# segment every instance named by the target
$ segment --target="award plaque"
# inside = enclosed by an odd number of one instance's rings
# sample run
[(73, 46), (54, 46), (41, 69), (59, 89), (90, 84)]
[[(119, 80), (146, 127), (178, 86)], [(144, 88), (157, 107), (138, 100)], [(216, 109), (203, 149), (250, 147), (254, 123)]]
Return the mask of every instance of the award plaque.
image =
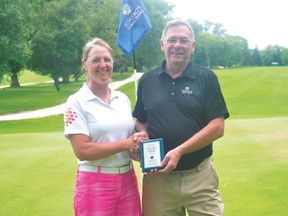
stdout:
[(164, 157), (164, 154), (163, 139), (161, 138), (157, 139), (152, 139), (150, 140), (142, 141), (140, 145), (141, 157), (141, 162), (142, 172), (148, 172), (152, 169), (161, 169), (160, 164)]

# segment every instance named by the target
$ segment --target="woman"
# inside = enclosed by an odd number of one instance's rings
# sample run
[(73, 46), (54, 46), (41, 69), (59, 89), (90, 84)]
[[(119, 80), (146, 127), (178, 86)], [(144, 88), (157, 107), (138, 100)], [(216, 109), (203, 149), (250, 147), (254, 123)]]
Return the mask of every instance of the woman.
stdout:
[(131, 113), (131, 105), (127, 96), (120, 92), (111, 90), (108, 85), (113, 71), (113, 65), (112, 50), (108, 43), (101, 39), (96, 38), (86, 44), (83, 51), (82, 60), (82, 66), (88, 75), (88, 80), (79, 91), (69, 97), (66, 103), (65, 116), (65, 135), (70, 141), (75, 154), (78, 159), (78, 169), (76, 177), (76, 181), (74, 199), (74, 205), (75, 215), (80, 216), (98, 215), (113, 216), (140, 216), (141, 212), (140, 199), (137, 178), (130, 158), (129, 153), (138, 151), (140, 141), (144, 138), (136, 134), (132, 135), (134, 128), (134, 122)]

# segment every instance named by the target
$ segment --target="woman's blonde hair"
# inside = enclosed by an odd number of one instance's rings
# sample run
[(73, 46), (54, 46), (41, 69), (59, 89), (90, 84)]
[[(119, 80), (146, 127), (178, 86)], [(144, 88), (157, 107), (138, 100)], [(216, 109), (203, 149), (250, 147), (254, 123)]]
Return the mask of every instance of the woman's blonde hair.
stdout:
[(98, 45), (98, 46), (102, 46), (108, 49), (112, 57), (113, 55), (113, 50), (107, 42), (100, 38), (94, 38), (94, 39), (88, 42), (87, 43), (84, 47), (83, 49), (82, 58), (82, 62), (86, 62), (90, 52), (92, 49), (93, 48)]

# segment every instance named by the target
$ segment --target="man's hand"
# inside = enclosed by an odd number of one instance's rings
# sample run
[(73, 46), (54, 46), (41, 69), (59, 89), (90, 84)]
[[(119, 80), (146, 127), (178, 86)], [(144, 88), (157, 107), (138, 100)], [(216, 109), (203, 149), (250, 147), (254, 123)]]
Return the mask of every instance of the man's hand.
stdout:
[(167, 153), (161, 163), (160, 166), (163, 167), (165, 167), (157, 172), (160, 173), (164, 173), (166, 174), (170, 172), (176, 168), (180, 159), (182, 155), (178, 150), (179, 149), (175, 148)]
[(160, 167), (163, 167), (163, 169), (157, 170), (158, 169), (153, 169), (149, 172), (143, 174), (166, 174), (170, 172), (176, 168), (180, 159), (182, 155), (180, 151), (176, 148), (167, 153), (162, 161), (160, 165)]

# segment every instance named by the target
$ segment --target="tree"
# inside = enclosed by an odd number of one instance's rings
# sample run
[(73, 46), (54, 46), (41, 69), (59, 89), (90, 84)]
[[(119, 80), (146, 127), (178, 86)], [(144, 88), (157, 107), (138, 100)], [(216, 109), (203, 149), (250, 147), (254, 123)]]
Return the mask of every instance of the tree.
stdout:
[[(161, 61), (162, 61), (163, 57), (160, 47), (160, 40), (163, 28), (167, 21), (170, 17), (172, 11), (173, 5), (168, 4), (163, 0), (153, 1), (155, 0), (144, 0), (143, 2), (147, 10), (148, 15), (152, 24), (152, 28), (145, 36), (140, 42), (135, 51), (137, 71), (142, 71), (150, 69), (150, 68), (158, 66)], [(117, 52), (117, 62), (115, 66), (119, 69), (123, 66), (125, 67), (129, 66), (133, 66), (133, 56), (127, 57), (118, 49), (121, 52)], [(118, 10), (120, 13), (120, 6)], [(118, 19), (117, 24), (118, 26)]]
[(85, 10), (87, 22), (91, 30), (90, 30), (89, 34), (91, 38), (97, 37), (102, 38), (110, 44), (114, 51), (115, 56), (120, 53), (120, 51), (117, 46), (116, 43), (117, 30), (120, 12), (121, 6), (121, 1), (109, 0), (102, 1), (96, 0), (90, 0), (86, 2), (86, 10)]
[(282, 65), (281, 54), (281, 47), (277, 45), (273, 46), (267, 46), (263, 52), (262, 50), (261, 57), (263, 61), (263, 65), (269, 66), (273, 64), (271, 63), (277, 63), (277, 65)]
[(245, 66), (249, 65), (250, 53), (247, 40), (245, 38), (238, 36), (234, 36), (226, 35), (225, 40), (228, 40), (230, 45), (230, 52), (226, 54), (231, 57), (230, 58), (230, 64), (226, 66)]
[(31, 23), (34, 1), (22, 0), (2, 0), (0, 6), (0, 21), (1, 25), (0, 32), (0, 80), (5, 74), (9, 74), (11, 76), (11, 80), (10, 87), (19, 87), (18, 74), (21, 69), (25, 67), (30, 57), (31, 53), (30, 38), (33, 27)]
[(143, 2), (146, 8), (152, 24), (152, 29), (148, 32), (140, 43), (136, 50), (136, 59), (138, 67), (138, 70), (143, 71), (144, 65), (148, 69), (159, 65), (159, 63), (163, 60), (163, 56), (162, 52), (160, 48), (160, 41), (163, 29), (166, 23), (171, 17), (172, 10), (173, 6), (169, 5), (163, 0), (144, 0)]
[(282, 65), (288, 65), (288, 48), (286, 48), (282, 47), (281, 50), (281, 59)]
[(214, 24), (214, 23), (208, 20), (205, 20), (203, 26), (204, 32), (212, 32), (212, 28)]
[(223, 30), (223, 25), (218, 23), (215, 23), (213, 27), (212, 33), (214, 34), (212, 35), (221, 36), (225, 36), (225, 34), (226, 30), (224, 28)]
[(32, 42), (33, 52), (31, 62), (32, 69), (43, 75), (49, 75), (54, 81), (55, 86), (57, 90), (60, 90), (59, 83), (59, 78), (63, 78), (65, 82), (69, 82), (69, 77), (72, 75), (77, 76), (80, 72), (82, 48), (84, 43), (89, 37), (89, 28), (86, 23), (84, 17), (85, 12), (82, 7), (82, 3), (76, 0), (55, 0), (48, 2), (43, 1), (43, 7), (46, 10), (42, 10), (36, 23), (37, 29), (33, 37)]
[(253, 49), (252, 52), (252, 56), (251, 54), (252, 58), (252, 63), (251, 61), (252, 66), (261, 66), (262, 64), (260, 53), (257, 47)]
[(202, 33), (204, 32), (204, 28), (203, 25), (202, 25), (196, 21), (192, 20), (193, 19), (188, 19), (187, 22), (192, 26), (194, 33), (195, 39), (196, 37), (196, 43), (197, 41), (197, 36)]

